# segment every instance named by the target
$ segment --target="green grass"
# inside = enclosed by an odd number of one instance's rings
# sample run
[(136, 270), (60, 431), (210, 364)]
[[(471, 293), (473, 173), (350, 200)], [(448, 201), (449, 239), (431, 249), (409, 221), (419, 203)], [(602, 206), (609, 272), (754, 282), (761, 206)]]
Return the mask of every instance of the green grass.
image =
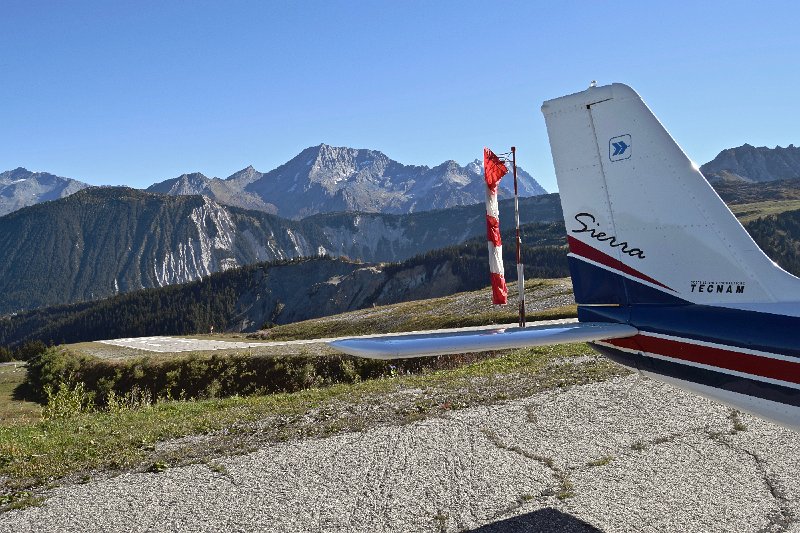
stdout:
[[(425, 391), (424, 398), (438, 398), (432, 402), (399, 407), (393, 412), (400, 422), (407, 422), (453, 409), (515, 397), (525, 396), (544, 390), (604, 380), (626, 372), (603, 358), (566, 365), (563, 361), (592, 352), (586, 345), (565, 345), (555, 347), (519, 350), (455, 369), (306, 390), (294, 393), (197, 401), (168, 401), (138, 410), (82, 413), (70, 418), (0, 428), (0, 476), (6, 476), (6, 490), (21, 490), (49, 480), (99, 469), (115, 470), (169, 466), (168, 462), (153, 455), (156, 442), (192, 435), (206, 434), (225, 429), (232, 442), (241, 441), (241, 432), (248, 433), (248, 424), (280, 416), (290, 427), (272, 428), (274, 441), (292, 436), (291, 420), (299, 420), (314, 410), (363, 404), (382, 405), (398, 391)], [(341, 431), (364, 429), (364, 417), (347, 408), (342, 415), (324, 423), (302, 428), (303, 436), (323, 436)]]
[[(485, 289), (436, 298), (398, 303), (288, 324), (276, 326), (268, 330), (268, 340), (275, 341), (324, 338), (342, 336), (353, 336), (378, 333), (390, 333), (513, 323), (518, 321), (517, 309), (513, 301), (515, 287), (511, 286), (509, 292), (510, 306), (490, 306), (490, 289)], [(532, 279), (525, 282), (526, 298), (532, 301), (553, 296), (553, 292), (542, 293), (565, 281), (559, 279)], [(525, 313), (529, 322), (545, 320), (577, 317), (577, 308), (573, 305)], [(571, 294), (571, 290), (567, 289), (556, 294)]]
[[(341, 336), (353, 336), (380, 333), (392, 333), (463, 327), (513, 323), (518, 320), (518, 315), (505, 309), (468, 316), (422, 315), (418, 303), (413, 301), (412, 305), (401, 306), (396, 312), (401, 321), (397, 324), (387, 324), (381, 317), (354, 322), (345, 317), (335, 320), (318, 321), (312, 320), (279, 326), (270, 330), (269, 339), (277, 341), (303, 339), (327, 338)], [(577, 306), (572, 305), (526, 314), (527, 322), (577, 317)]]
[[(386, 306), (388, 312), (384, 314), (378, 313), (383, 308), (375, 308), (376, 312), (373, 316), (369, 316), (355, 320), (348, 313), (322, 319), (315, 319), (278, 326), (269, 330), (269, 340), (281, 341), (288, 340), (325, 338), (341, 336), (352, 336), (381, 333), (392, 333), (512, 323), (517, 322), (518, 316), (515, 309), (504, 308), (475, 314), (455, 315), (444, 313), (436, 313), (441, 304), (435, 299)], [(577, 308), (574, 304), (552, 309), (526, 313), (527, 322), (577, 317)]]
[(41, 408), (37, 403), (15, 399), (15, 391), (25, 379), (26, 373), (24, 363), (0, 364), (0, 426), (5, 426), (29, 423), (41, 419)]
[(744, 204), (740, 204), (730, 205), (729, 207), (734, 214), (743, 224), (762, 217), (800, 209), (800, 200), (774, 200)]

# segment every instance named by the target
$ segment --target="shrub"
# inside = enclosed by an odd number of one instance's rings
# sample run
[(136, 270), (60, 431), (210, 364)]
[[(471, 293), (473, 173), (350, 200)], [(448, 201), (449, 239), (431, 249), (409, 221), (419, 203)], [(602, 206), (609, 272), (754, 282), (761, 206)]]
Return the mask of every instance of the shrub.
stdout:
[(45, 343), (39, 340), (33, 340), (35, 341), (30, 341), (23, 344), (14, 350), (14, 358), (18, 360), (26, 361), (30, 360), (46, 351), (48, 347)]
[[(82, 368), (90, 361), (88, 357), (77, 355), (64, 349), (51, 347), (44, 350), (29, 361), (27, 367), (27, 378), (25, 383), (28, 395), (34, 400), (44, 403), (48, 400), (45, 390), (49, 387), (51, 391), (57, 392), (63, 386), (76, 386)], [(95, 382), (90, 388), (94, 389)]]
[(149, 391), (141, 389), (135, 385), (132, 390), (122, 395), (117, 394), (113, 389), (109, 390), (105, 398), (105, 406), (106, 410), (113, 413), (117, 413), (126, 410), (140, 409), (150, 407), (153, 403), (153, 397)]
[(1, 346), (0, 347), (0, 362), (9, 362), (14, 360), (14, 358), (12, 352), (8, 348)]
[(313, 356), (303, 354), (292, 356), (251, 355), (244, 354), (224, 355), (202, 355), (192, 354), (170, 358), (158, 357), (145, 357), (120, 361), (104, 360), (76, 354), (62, 348), (50, 348), (29, 362), (26, 384), (31, 398), (41, 402), (49, 402), (48, 389), (53, 395), (63, 389), (75, 391), (78, 386), (91, 393), (95, 404), (113, 411), (147, 406), (160, 398), (198, 399), (295, 391), (341, 383), (350, 383), (399, 374), (416, 373), (428, 368), (448, 368), (474, 361), (483, 355), (452, 356), (436, 358), (407, 359), (393, 362), (356, 358), (345, 355)]
[(53, 386), (49, 384), (45, 386), (44, 392), (46, 399), (46, 403), (42, 412), (42, 417), (49, 420), (58, 419), (65, 419), (73, 417), (83, 412), (90, 411), (94, 403), (94, 394), (86, 391), (85, 386), (81, 381), (72, 386), (62, 382), (54, 390)]

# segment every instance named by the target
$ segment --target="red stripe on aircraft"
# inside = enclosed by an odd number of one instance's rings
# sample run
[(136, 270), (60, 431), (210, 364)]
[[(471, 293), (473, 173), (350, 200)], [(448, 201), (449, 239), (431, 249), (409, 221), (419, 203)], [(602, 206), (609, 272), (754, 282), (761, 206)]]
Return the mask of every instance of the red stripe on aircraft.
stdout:
[(603, 341), (618, 347), (662, 355), (667, 357), (768, 378), (800, 384), (800, 363), (743, 353), (731, 350), (711, 347), (639, 334), (632, 337)]
[(568, 236), (568, 241), (570, 252), (603, 265), (620, 271), (632, 276), (664, 288), (674, 292), (674, 290), (641, 272), (630, 267), (618, 260), (594, 248), (571, 236)]

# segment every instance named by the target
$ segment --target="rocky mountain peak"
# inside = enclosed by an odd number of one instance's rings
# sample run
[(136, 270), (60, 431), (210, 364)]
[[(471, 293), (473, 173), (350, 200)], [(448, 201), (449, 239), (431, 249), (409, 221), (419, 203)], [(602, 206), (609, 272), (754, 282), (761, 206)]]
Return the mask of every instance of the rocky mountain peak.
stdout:
[(23, 167), (17, 167), (16, 169), (0, 173), (0, 183), (8, 184), (8, 183), (21, 180), (25, 180), (30, 178), (49, 179), (61, 179), (65, 180), (68, 178), (63, 178), (44, 172), (33, 172)]
[(755, 147), (746, 143), (739, 147), (723, 150), (711, 161), (700, 167), (701, 172), (711, 181), (727, 180), (753, 182), (762, 182), (800, 178), (800, 149), (791, 144), (785, 148), (777, 146), (773, 149), (766, 147)]
[(0, 173), (0, 216), (41, 202), (59, 199), (90, 186), (78, 181), (44, 172), (32, 172), (21, 166), (13, 170)]
[(483, 162), (479, 159), (475, 159), (475, 160), (467, 164), (466, 169), (471, 173), (476, 174), (483, 175)]
[(263, 174), (255, 169), (252, 165), (248, 165), (247, 167), (241, 170), (236, 172), (227, 178), (226, 177), (226, 181), (236, 181), (244, 183), (250, 183), (255, 180), (260, 178)]
[(188, 195), (207, 194), (210, 179), (203, 174), (198, 172), (182, 174), (182, 175), (172, 180), (168, 180), (159, 184), (154, 185), (147, 189), (147, 191), (173, 195)]
[(302, 159), (298, 162), (301, 169), (303, 165), (308, 168), (307, 179), (308, 183), (316, 183), (333, 193), (352, 182), (365, 181), (373, 181), (383, 175), (384, 171), (391, 160), (384, 154), (378, 151), (343, 147), (338, 147), (323, 144), (303, 151), (295, 160)]
[(1, 174), (0, 175), (0, 179), (4, 178), (13, 179), (25, 179), (36, 173), (28, 171), (25, 167), (19, 167), (15, 169)]
[(210, 179), (203, 174), (199, 172), (194, 172), (192, 173), (186, 173), (181, 175), (178, 179), (185, 181), (193, 182), (204, 181)]

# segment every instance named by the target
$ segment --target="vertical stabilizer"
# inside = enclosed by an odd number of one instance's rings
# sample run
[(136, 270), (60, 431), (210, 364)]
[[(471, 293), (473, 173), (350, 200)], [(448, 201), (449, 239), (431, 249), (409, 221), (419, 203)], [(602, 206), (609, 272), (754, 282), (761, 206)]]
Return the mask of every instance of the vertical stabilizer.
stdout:
[(635, 92), (624, 84), (611, 84), (545, 102), (543, 106), (570, 246), (570, 265), (578, 304), (696, 303), (737, 307), (757, 303), (797, 301), (800, 294), (798, 280), (775, 265), (759, 248), (698, 170)]

